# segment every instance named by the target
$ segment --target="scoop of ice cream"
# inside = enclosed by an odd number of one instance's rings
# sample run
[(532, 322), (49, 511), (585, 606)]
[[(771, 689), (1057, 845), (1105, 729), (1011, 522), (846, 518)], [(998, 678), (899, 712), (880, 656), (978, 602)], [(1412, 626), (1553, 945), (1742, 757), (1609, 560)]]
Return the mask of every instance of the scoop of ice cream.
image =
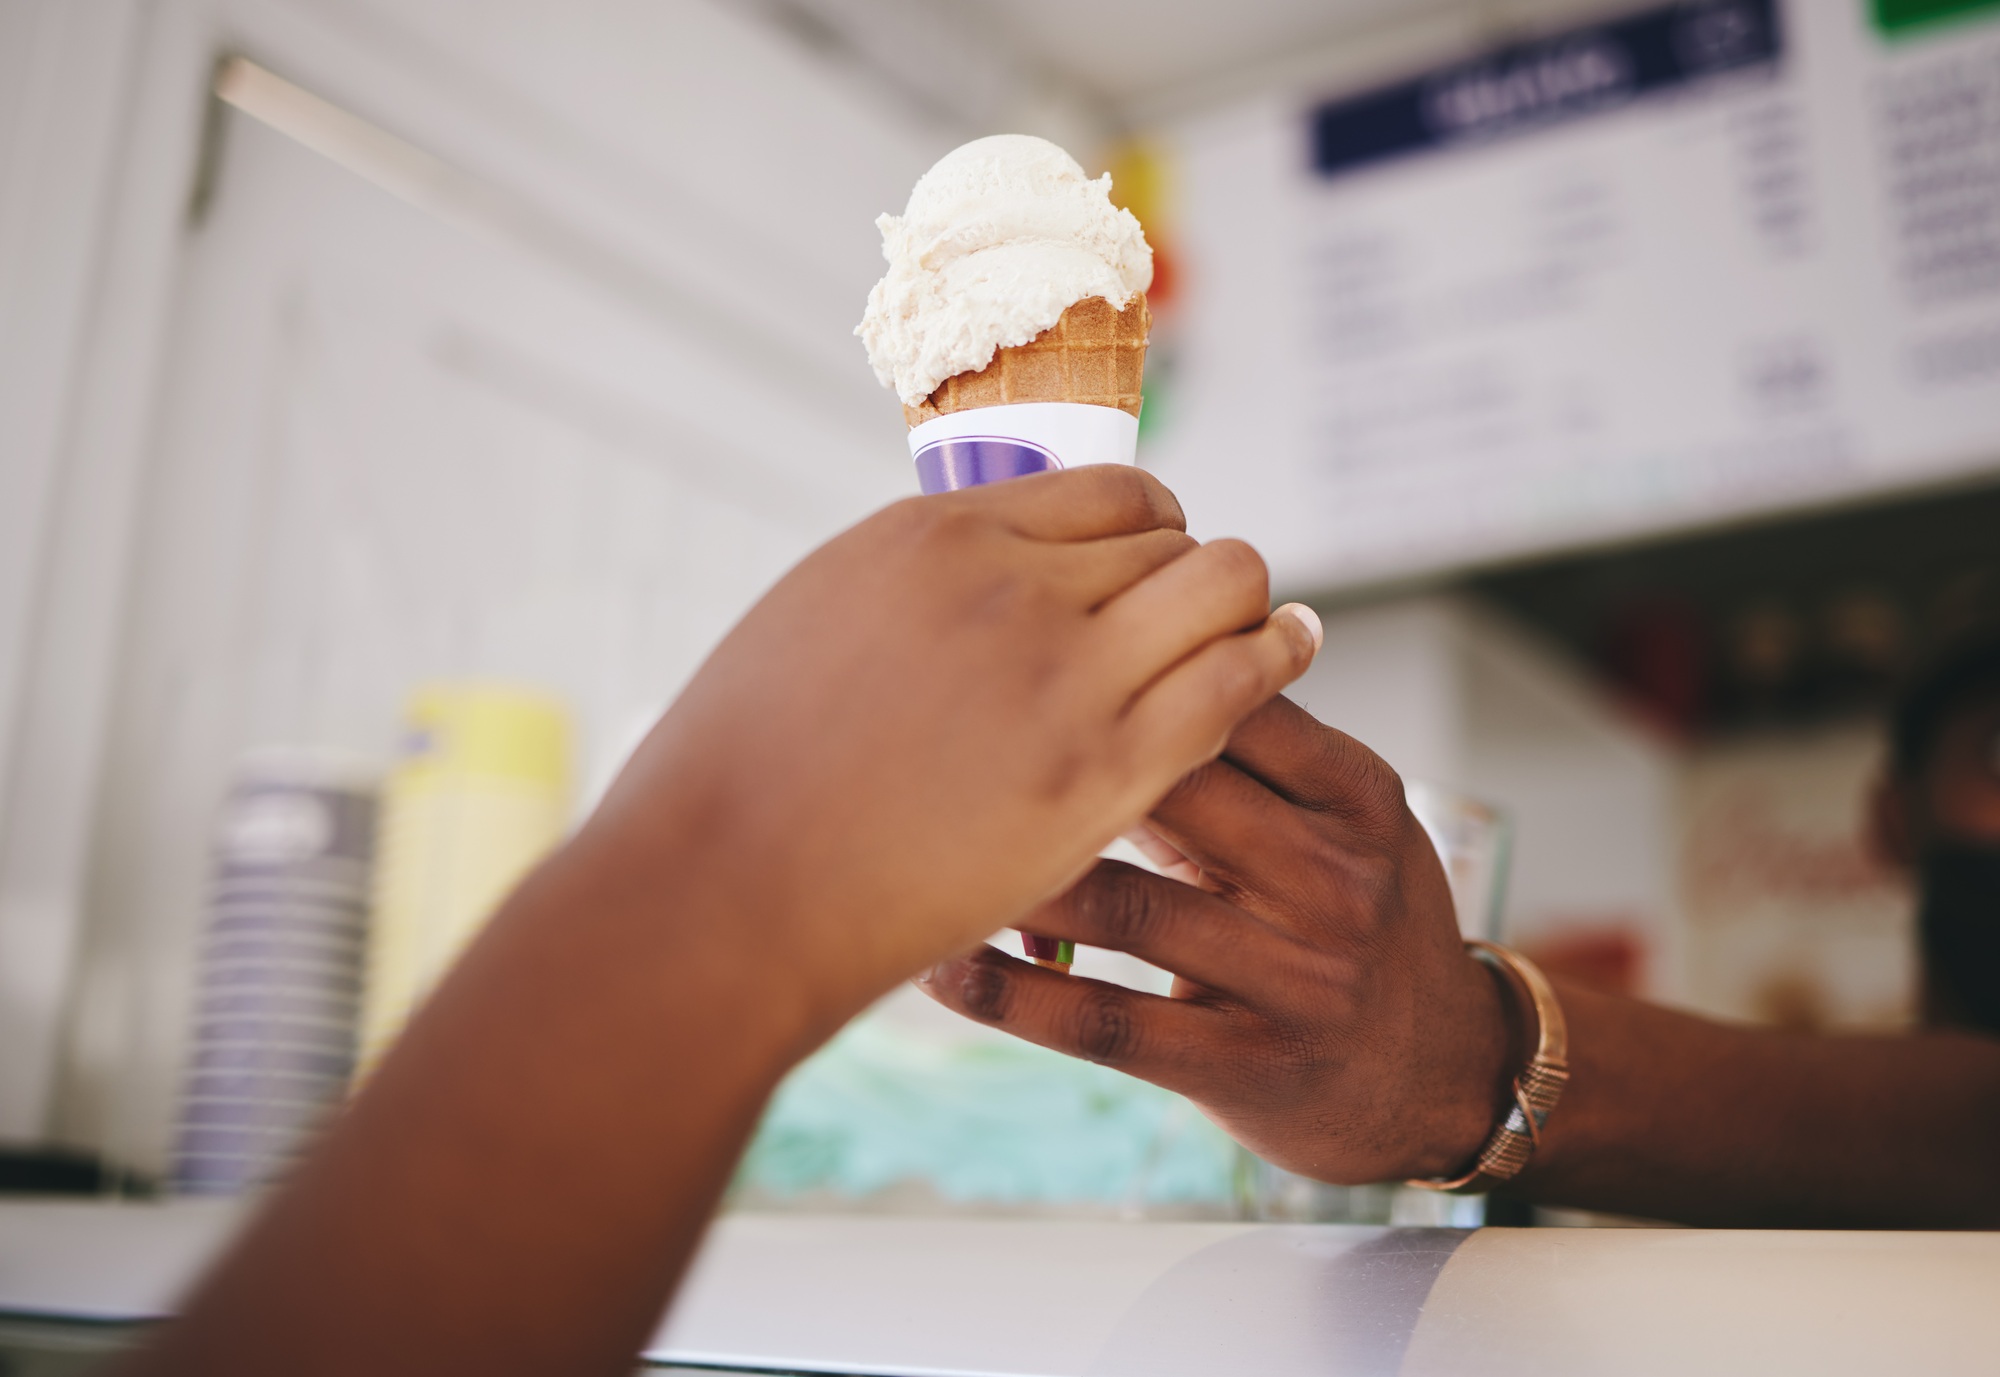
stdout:
[(871, 291), (865, 316), (855, 333), (865, 342), (876, 376), (908, 405), (917, 406), (948, 377), (986, 367), (998, 349), (1027, 343), (1054, 324), (1071, 304), (1101, 295), (1120, 309), (1152, 282), (1152, 255), (1137, 219), (1109, 202), (1110, 175), (1092, 181), (1068, 152), (1045, 140), (1025, 135), (997, 135), (969, 142), (945, 156), (916, 183), (904, 215), (878, 218), (889, 270)]

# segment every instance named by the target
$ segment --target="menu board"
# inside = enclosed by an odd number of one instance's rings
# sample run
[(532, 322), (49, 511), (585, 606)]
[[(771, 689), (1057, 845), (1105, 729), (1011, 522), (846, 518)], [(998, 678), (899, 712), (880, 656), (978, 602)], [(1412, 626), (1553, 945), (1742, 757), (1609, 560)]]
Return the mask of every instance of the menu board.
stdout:
[[(1179, 492), (1199, 533), (1252, 538), (1285, 589), (1310, 590), (1374, 583), (2000, 472), (2000, 4), (1844, 0), (1716, 0), (1643, 9), (1318, 104), (1266, 99), (1175, 130), (1179, 299), (1162, 332), (1143, 459)], [(1932, 23), (1909, 23), (1911, 9), (1952, 12)]]

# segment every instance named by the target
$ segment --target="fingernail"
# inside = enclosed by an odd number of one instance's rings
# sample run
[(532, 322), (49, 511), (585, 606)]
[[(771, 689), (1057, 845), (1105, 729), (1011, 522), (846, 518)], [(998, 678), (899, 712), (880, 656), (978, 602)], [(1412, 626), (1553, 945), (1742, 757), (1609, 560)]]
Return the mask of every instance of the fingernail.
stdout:
[(1307, 605), (1295, 602), (1283, 605), (1277, 611), (1281, 613), (1289, 613), (1306, 628), (1312, 640), (1316, 652), (1322, 647), (1324, 636), (1323, 624), (1317, 613)]

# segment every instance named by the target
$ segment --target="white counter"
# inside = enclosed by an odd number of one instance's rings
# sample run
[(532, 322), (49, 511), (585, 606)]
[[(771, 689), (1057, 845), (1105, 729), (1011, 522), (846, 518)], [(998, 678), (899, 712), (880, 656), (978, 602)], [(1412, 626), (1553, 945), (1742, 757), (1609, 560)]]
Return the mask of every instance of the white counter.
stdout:
[[(1458, 1377), (1599, 1377), (1603, 1374), (1988, 1373), (2000, 1366), (2000, 1235), (1706, 1230), (1407, 1230), (1335, 1226), (1078, 1223), (740, 1215), (719, 1223), (676, 1310), (646, 1356), (725, 1368), (933, 1377), (1186, 1377), (1244, 1373), (1268, 1377)], [(239, 1212), (214, 1205), (0, 1203), (0, 1312), (105, 1321), (158, 1318), (235, 1225)]]

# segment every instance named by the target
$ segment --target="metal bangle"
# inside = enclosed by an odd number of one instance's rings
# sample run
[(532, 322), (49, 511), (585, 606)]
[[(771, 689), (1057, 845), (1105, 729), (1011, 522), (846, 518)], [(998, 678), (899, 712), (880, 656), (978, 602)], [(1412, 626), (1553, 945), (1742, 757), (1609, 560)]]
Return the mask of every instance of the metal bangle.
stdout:
[(1536, 1050), (1525, 1068), (1512, 1080), (1514, 1103), (1486, 1140), (1469, 1171), (1452, 1179), (1410, 1179), (1406, 1184), (1423, 1189), (1469, 1194), (1482, 1192), (1518, 1176), (1540, 1144), (1542, 1129), (1559, 1099), (1568, 1080), (1566, 1019), (1553, 989), (1536, 964), (1499, 945), (1468, 938), (1464, 946), (1474, 956), (1517, 980), (1526, 989), (1537, 1023)]

